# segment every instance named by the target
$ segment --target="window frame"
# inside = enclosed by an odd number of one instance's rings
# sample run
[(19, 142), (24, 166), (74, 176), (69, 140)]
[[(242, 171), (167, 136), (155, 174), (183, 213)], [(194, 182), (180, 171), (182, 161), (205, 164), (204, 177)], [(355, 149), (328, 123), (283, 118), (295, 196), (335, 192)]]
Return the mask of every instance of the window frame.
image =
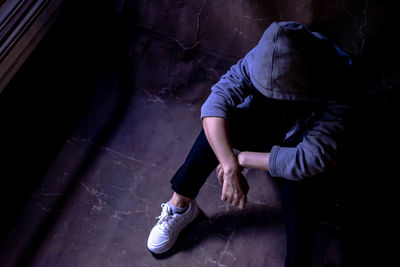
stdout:
[(62, 0), (0, 0), (0, 93), (25, 61), (46, 33), (60, 12)]

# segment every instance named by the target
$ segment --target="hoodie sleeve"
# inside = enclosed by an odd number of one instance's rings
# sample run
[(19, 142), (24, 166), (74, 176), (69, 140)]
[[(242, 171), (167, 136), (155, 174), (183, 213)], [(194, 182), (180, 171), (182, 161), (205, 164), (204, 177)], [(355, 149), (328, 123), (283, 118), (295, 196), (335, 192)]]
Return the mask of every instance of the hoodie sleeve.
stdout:
[(251, 83), (248, 72), (248, 66), (246, 58), (238, 60), (237, 64), (233, 65), (227, 73), (221, 77), (221, 78), (211, 89), (211, 93), (208, 98), (202, 106), (201, 111), (201, 120), (205, 117), (219, 117), (228, 118), (228, 114), (230, 109), (235, 107), (244, 101), (244, 100), (249, 94)]
[(269, 169), (271, 176), (276, 177), (280, 177), (292, 180), (299, 180), (322, 173), (332, 166), (338, 150), (343, 145), (344, 137), (344, 119), (350, 109), (349, 105), (345, 103), (330, 104), (322, 113), (320, 117), (306, 133), (301, 142), (295, 147), (289, 147), (273, 146), (270, 154)]

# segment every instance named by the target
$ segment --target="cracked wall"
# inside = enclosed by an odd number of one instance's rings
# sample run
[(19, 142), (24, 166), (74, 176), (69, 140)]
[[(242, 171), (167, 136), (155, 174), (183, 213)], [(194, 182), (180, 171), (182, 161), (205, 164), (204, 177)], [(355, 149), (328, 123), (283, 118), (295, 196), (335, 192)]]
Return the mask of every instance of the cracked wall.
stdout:
[[(271, 22), (283, 20), (296, 20), (316, 31), (320, 31), (337, 43), (348, 52), (366, 60), (380, 69), (389, 69), (388, 74), (399, 64), (393, 59), (394, 43), (399, 44), (388, 33), (392, 27), (391, 23), (395, 18), (394, 9), (396, 5), (386, 1), (357, 0), (325, 1), (308, 0), (298, 1), (212, 1), (208, 0), (196, 1), (132, 1), (126, 0), (125, 5), (126, 10), (125, 21), (127, 27), (130, 61), (135, 65), (139, 58), (146, 63), (135, 67), (136, 74), (146, 81), (152, 91), (162, 95), (168, 93), (174, 94), (183, 90), (197, 90), (200, 81), (205, 88), (217, 81), (220, 76), (234, 63), (248, 52), (257, 43), (263, 32)], [(389, 44), (390, 50), (382, 49), (382, 42)], [(392, 80), (393, 76), (386, 76), (386, 80)], [(205, 93), (195, 93), (204, 98)], [(153, 79), (155, 73), (157, 80)]]

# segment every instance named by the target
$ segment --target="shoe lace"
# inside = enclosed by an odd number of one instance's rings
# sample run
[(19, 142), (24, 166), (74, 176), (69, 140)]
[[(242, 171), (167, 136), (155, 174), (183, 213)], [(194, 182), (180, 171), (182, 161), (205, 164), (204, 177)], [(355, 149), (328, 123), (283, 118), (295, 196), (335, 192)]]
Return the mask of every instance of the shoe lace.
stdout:
[(170, 221), (172, 218), (172, 214), (168, 206), (168, 204), (164, 203), (162, 204), (161, 205), (162, 211), (160, 216), (159, 216), (155, 218), (158, 219), (157, 225), (164, 226), (165, 229), (165, 226), (170, 225)]

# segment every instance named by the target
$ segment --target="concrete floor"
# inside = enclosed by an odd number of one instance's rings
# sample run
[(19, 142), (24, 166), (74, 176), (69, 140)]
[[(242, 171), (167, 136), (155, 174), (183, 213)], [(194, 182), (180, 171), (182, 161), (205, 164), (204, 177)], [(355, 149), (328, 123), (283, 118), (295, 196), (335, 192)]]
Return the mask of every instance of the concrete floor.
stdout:
[[(103, 77), (92, 104), (71, 137), (67, 141), (45, 177), (16, 222), (1, 250), (0, 259), (2, 266), (242, 266), (283, 266), (285, 250), (285, 232), (282, 220), (279, 195), (273, 180), (264, 172), (248, 169), (244, 171), (250, 185), (249, 202), (245, 211), (240, 212), (219, 201), (221, 188), (213, 172), (198, 196), (198, 202), (203, 213), (188, 230), (183, 233), (171, 253), (161, 258), (154, 257), (146, 248), (148, 234), (161, 210), (160, 204), (167, 201), (171, 195), (169, 180), (183, 161), (191, 145), (201, 128), (199, 116), (200, 106), (206, 96), (201, 86), (190, 95), (154, 94), (138, 79), (135, 85), (136, 90), (126, 90), (119, 88), (117, 68), (112, 63)], [(314, 266), (323, 266), (324, 262), (338, 267), (341, 256), (338, 249), (338, 232), (327, 227), (320, 231)]]

